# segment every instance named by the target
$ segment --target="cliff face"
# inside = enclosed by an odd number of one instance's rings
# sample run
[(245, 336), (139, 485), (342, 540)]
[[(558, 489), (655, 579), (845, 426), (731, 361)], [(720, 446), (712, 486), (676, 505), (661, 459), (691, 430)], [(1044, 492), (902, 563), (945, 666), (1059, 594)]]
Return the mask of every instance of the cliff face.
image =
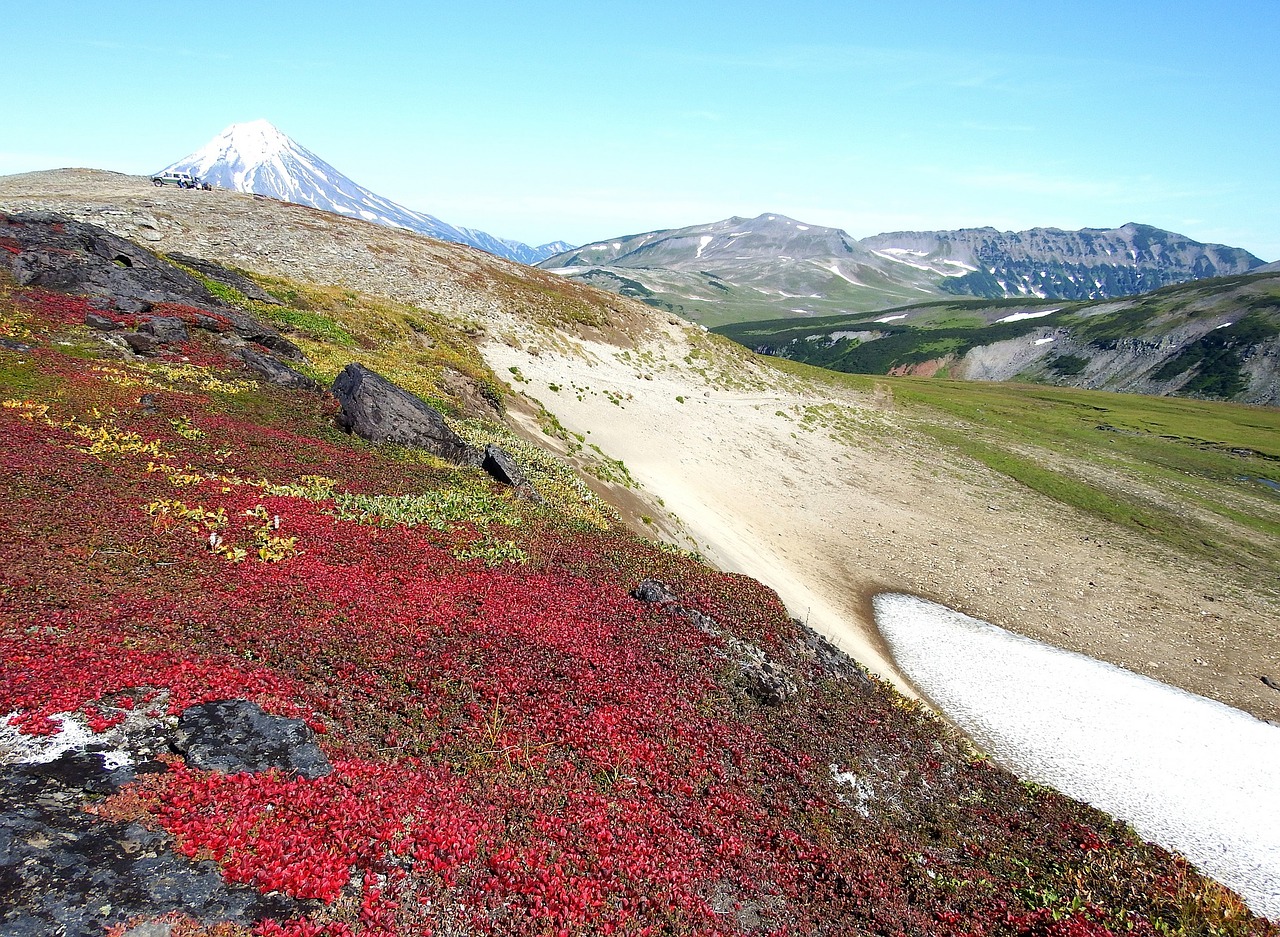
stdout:
[(1024, 295), (1075, 300), (1131, 296), (1187, 281), (1240, 274), (1263, 265), (1260, 260), (1242, 249), (1196, 242), (1181, 235), (1153, 227), (1129, 223), (1117, 229), (1083, 229), (1076, 232), (1040, 227), (1020, 232), (1002, 232), (992, 228), (962, 229), (953, 231), (884, 233), (858, 242), (871, 249), (907, 249), (927, 260), (942, 256), (977, 268), (962, 276), (947, 279), (939, 285), (943, 291), (959, 295), (996, 298)]

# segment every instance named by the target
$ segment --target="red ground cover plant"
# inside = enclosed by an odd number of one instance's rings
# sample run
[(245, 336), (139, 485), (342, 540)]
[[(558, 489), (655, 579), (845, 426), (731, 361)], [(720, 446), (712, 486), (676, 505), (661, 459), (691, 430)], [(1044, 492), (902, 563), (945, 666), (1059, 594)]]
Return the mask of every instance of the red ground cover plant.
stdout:
[[(263, 389), (233, 395), (168, 381), (157, 414), (138, 411), (140, 387), (112, 381), (93, 359), (62, 356), (52, 345), (3, 370), (10, 405), (0, 411), (0, 711), (26, 733), (56, 732), (55, 714), (80, 713), (93, 731), (106, 731), (132, 709), (165, 699), (170, 715), (204, 700), (241, 698), (312, 724), (335, 770), (321, 779), (195, 771), (176, 758), (96, 809), (102, 816), (138, 819), (168, 832), (181, 854), (218, 862), (226, 879), (320, 903), (306, 919), (255, 923), (263, 937), (428, 934), (1020, 934), (1053, 937), (1173, 933), (1277, 934), (1225, 892), (1105, 817), (972, 757), (960, 738), (874, 680), (824, 670), (774, 595), (757, 584), (656, 550), (621, 531), (586, 531), (526, 503), (527, 522), (511, 531), (529, 562), (492, 566), (454, 558), (476, 529), (364, 525), (336, 518), (331, 501), (271, 493), (261, 482), (294, 483), (321, 471), (348, 492), (411, 494), (444, 478), (345, 441), (330, 430), (328, 405)], [(802, 691), (781, 705), (764, 706), (743, 692), (726, 645), (673, 607), (641, 603), (627, 593), (645, 575), (661, 576), (682, 600), (790, 669)], [(31, 291), (18, 297), (36, 331), (74, 327), (74, 302)], [(238, 557), (214, 544), (254, 546), (268, 530), (291, 547)]]

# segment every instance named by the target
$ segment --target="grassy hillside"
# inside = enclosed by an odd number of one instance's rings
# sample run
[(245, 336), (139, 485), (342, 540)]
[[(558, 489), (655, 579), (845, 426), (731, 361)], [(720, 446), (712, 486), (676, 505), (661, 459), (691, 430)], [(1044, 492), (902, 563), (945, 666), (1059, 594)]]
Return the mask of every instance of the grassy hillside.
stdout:
[[(923, 366), (942, 377), (967, 377), (973, 371), (983, 378), (1033, 380), (1051, 384), (1215, 398), (1273, 402), (1277, 392), (1271, 349), (1280, 333), (1280, 279), (1271, 273), (1206, 280), (1170, 287), (1127, 300), (1078, 303), (1022, 300), (937, 302), (875, 312), (823, 317), (798, 321), (793, 318), (733, 324), (715, 330), (742, 344), (797, 361), (844, 372), (874, 374), (911, 373)], [(1006, 351), (985, 356), (980, 367), (972, 353), (1000, 347)]]
[(910, 418), (912, 426), (935, 440), (944, 452), (957, 452), (1057, 502), (1133, 532), (1177, 554), (1231, 566), (1250, 589), (1275, 593), (1274, 572), (1280, 565), (1280, 409), (1007, 383), (969, 382), (846, 375), (782, 362), (781, 367), (812, 380), (832, 382), (889, 394), (897, 410)]
[[(120, 789), (79, 794), (100, 837), (138, 828), (155, 831), (164, 851), (213, 864), (228, 883), (277, 897), (293, 911), (258, 921), (177, 902), (163, 915), (139, 893), (84, 894), (85, 933), (163, 918), (185, 935), (524, 934), (1276, 934), (1224, 889), (1094, 810), (1014, 778), (978, 755), (951, 731), (803, 631), (765, 588), (629, 536), (562, 466), (518, 448), (547, 504), (523, 499), (481, 473), (408, 450), (374, 447), (338, 432), (330, 396), (260, 385), (205, 331), (157, 358), (130, 358), (83, 325), (88, 301), (0, 281), (0, 463), (0, 708), (28, 739), (48, 736), (66, 715), (106, 745), (138, 720), (163, 736), (187, 705), (238, 697), (310, 725), (334, 771), (317, 779), (197, 770), (166, 749)], [(503, 438), (504, 386), (467, 345), (463, 330), (426, 309), (278, 280), (260, 281), (287, 301), (283, 307), (245, 305), (289, 329), (322, 381), (355, 358), (394, 376), (446, 410), (471, 438)], [(68, 900), (57, 879), (27, 868), (0, 876), (5, 914), (49, 915)], [(1203, 417), (1195, 439), (1273, 454), (1270, 423), (1251, 430)], [(795, 687), (779, 700), (762, 696), (744, 660), (768, 659)], [(1158, 430), (1130, 411), (1106, 417), (1137, 448)], [(643, 603), (628, 594), (646, 576), (664, 580), (676, 601)], [(1003, 404), (1015, 436), (1032, 416), (1028, 405)], [(1089, 435), (1078, 411), (1052, 417), (1079, 439)], [(957, 421), (992, 401), (951, 401)], [(1220, 469), (1215, 447), (1195, 445), (1210, 472)], [(192, 322), (196, 310), (168, 306), (158, 311)], [(919, 404), (945, 408), (923, 384)]]

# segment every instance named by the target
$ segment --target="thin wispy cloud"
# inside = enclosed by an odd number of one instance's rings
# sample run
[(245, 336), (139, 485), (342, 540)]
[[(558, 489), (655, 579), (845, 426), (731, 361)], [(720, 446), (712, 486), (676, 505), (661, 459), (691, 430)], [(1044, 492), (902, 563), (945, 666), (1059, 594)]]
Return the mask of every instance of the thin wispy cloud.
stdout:
[(110, 40), (92, 39), (73, 43), (112, 52), (121, 52), (169, 58), (185, 58), (197, 60), (225, 62), (233, 60), (233, 56), (225, 52), (202, 50), (180, 46), (157, 46), (131, 42), (123, 42)]

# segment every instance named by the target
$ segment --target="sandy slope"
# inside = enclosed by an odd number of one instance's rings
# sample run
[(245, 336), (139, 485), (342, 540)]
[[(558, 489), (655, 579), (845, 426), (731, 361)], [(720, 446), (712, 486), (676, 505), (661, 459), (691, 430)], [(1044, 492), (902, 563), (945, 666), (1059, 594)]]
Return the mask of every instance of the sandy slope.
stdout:
[(698, 329), (670, 323), (644, 347), (626, 352), (596, 342), (569, 347), (514, 326), (483, 349), (493, 368), (505, 377), (513, 366), (527, 382), (515, 385), (609, 455), (623, 461), (638, 482), (682, 520), (703, 554), (723, 568), (750, 574), (777, 590), (795, 616), (807, 619), (876, 671), (909, 690), (874, 626), (869, 597), (882, 590), (914, 592), (1027, 635), (1143, 673), (1271, 719), (1280, 719), (1280, 696), (1255, 676), (1280, 669), (1280, 647), (1271, 624), (1277, 611), (1251, 595), (1230, 596), (1212, 571), (1176, 567), (1154, 551), (969, 463), (945, 463), (930, 443), (913, 433), (887, 392), (873, 397), (796, 380), (725, 350)]

